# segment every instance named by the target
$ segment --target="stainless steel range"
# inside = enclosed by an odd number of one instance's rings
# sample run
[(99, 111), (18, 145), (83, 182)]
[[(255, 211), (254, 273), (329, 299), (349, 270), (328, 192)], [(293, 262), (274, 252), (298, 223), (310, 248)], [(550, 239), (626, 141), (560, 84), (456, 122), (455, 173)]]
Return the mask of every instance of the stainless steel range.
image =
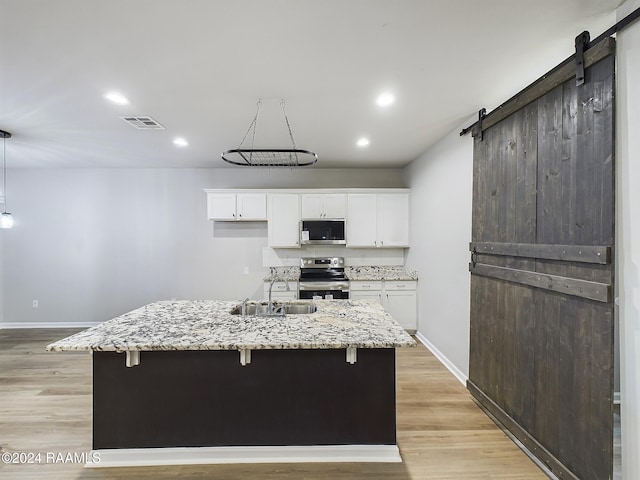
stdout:
[(312, 299), (316, 298), (331, 299), (349, 299), (349, 282), (344, 271), (344, 258), (340, 257), (332, 257), (308, 258), (301, 258), (301, 272), (299, 280), (299, 299)]

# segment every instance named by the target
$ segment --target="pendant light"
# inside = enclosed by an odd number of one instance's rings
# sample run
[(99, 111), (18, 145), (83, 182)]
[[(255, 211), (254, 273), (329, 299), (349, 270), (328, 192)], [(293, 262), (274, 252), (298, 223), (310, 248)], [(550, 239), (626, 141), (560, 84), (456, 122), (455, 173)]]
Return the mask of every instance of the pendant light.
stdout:
[(3, 130), (0, 130), (0, 136), (3, 140), (3, 196), (4, 194), (3, 212), (0, 216), (0, 228), (13, 228), (13, 218), (11, 214), (6, 211), (7, 198), (6, 187), (6, 147), (5, 143), (7, 138), (11, 138), (11, 134)]

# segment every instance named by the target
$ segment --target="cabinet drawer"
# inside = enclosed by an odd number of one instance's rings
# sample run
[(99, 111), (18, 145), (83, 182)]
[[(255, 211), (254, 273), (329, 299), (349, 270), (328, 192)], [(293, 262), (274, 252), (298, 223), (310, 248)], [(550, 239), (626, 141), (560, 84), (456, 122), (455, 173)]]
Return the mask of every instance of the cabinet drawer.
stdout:
[(349, 286), (351, 291), (378, 291), (382, 290), (382, 281), (351, 281)]
[[(276, 300), (280, 301), (287, 300), (294, 300), (298, 299), (298, 292), (293, 290), (288, 292), (287, 291), (283, 292), (272, 292), (272, 300)], [(266, 296), (265, 294), (265, 299), (268, 299), (268, 292)]]
[[(273, 284), (272, 292), (282, 292), (287, 291), (287, 284), (284, 282), (277, 282)], [(291, 291), (297, 291), (298, 287), (297, 286), (297, 282), (291, 281), (293, 282), (289, 282), (289, 286)], [(268, 285), (266, 288), (267, 292), (268, 290)]]
[(417, 290), (417, 282), (413, 281), (385, 281), (385, 290)]

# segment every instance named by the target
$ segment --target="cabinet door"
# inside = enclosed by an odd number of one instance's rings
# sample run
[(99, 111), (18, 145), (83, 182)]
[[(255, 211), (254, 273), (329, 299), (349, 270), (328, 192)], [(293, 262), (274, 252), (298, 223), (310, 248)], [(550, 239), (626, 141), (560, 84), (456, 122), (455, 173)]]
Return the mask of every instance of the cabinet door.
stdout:
[(348, 205), (347, 210), (348, 213), (346, 221), (347, 232), (346, 239), (348, 247), (375, 247), (377, 236), (377, 205), (376, 194), (349, 194), (347, 201)]
[(207, 202), (208, 218), (214, 220), (236, 220), (236, 194), (207, 194)]
[(267, 220), (266, 195), (264, 194), (238, 194), (236, 199), (237, 213), (237, 220)]
[(349, 295), (350, 299), (358, 300), (359, 299), (373, 299), (382, 304), (383, 297), (382, 296), (382, 282), (378, 281), (350, 281), (350, 291)]
[(371, 299), (376, 300), (380, 303), (382, 303), (382, 292), (378, 290), (378, 291), (373, 290), (371, 291), (366, 291), (350, 291), (349, 294), (350, 299), (356, 300)]
[(268, 244), (270, 247), (291, 248), (299, 247), (299, 224), (300, 218), (299, 199), (297, 194), (273, 194), (268, 196)]
[(409, 247), (409, 198), (408, 194), (379, 194), (378, 199), (377, 211), (378, 213), (377, 234), (378, 246), (385, 247)]
[(407, 330), (414, 331), (417, 329), (417, 299), (415, 290), (410, 291), (396, 290), (390, 290), (383, 293), (385, 303), (385, 307), (387, 311), (401, 326)]
[(323, 218), (323, 194), (303, 194), (300, 196), (301, 208), (301, 219), (316, 219)]
[(324, 218), (346, 218), (347, 214), (347, 202), (345, 194), (323, 194), (323, 208)]

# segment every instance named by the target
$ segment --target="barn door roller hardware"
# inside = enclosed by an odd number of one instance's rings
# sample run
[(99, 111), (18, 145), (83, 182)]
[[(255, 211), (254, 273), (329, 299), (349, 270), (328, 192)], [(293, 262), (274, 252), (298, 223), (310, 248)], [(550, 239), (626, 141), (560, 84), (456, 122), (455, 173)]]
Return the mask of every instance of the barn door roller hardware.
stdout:
[(481, 142), (484, 138), (483, 121), (486, 116), (486, 108), (483, 108), (479, 110), (478, 115), (478, 128)]
[(460, 132), (460, 136), (463, 136), (470, 132), (476, 124), (478, 125), (482, 141), (483, 137), (482, 121), (486, 116), (486, 108), (482, 108), (478, 113), (478, 122), (475, 124), (470, 125), (470, 126), (465, 128)]
[(589, 48), (590, 39), (590, 35), (588, 31), (584, 31), (575, 38), (575, 53), (576, 75), (576, 85), (579, 86), (583, 85), (585, 81), (584, 52)]

